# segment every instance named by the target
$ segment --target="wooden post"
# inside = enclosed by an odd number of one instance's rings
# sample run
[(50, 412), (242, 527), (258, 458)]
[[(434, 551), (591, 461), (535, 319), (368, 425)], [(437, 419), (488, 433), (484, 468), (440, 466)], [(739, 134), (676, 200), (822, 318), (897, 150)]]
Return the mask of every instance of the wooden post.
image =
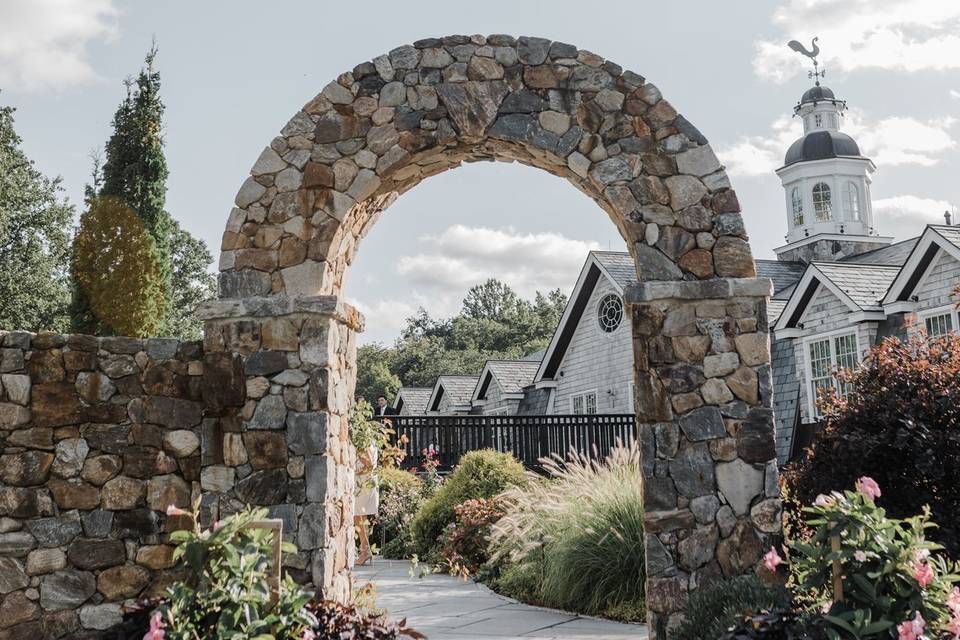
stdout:
[[(833, 588), (835, 602), (843, 602), (844, 600), (841, 567), (841, 563), (839, 559), (835, 559), (832, 564)], [(841, 541), (839, 536), (831, 536), (831, 549), (835, 552), (840, 551), (841, 547)]]
[(275, 605), (279, 598), (281, 581), (281, 566), (283, 522), (281, 519), (267, 519), (250, 522), (244, 528), (248, 529), (267, 529), (273, 531), (272, 543), (272, 562), (268, 581), (271, 591), (271, 605)]

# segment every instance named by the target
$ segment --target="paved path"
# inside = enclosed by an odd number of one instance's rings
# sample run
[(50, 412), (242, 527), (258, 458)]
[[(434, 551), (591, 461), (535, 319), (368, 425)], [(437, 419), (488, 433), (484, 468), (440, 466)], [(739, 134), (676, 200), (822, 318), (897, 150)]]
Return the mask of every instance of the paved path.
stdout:
[(359, 567), (354, 572), (356, 586), (372, 581), (376, 586), (376, 605), (387, 611), (392, 619), (407, 618), (408, 625), (426, 635), (429, 640), (507, 640), (523, 638), (535, 638), (543, 640), (641, 640), (648, 638), (645, 626), (617, 623), (526, 605), (496, 594), (480, 584), (449, 576), (432, 574), (421, 578), (411, 577), (411, 565), (408, 561), (378, 559), (373, 566)]

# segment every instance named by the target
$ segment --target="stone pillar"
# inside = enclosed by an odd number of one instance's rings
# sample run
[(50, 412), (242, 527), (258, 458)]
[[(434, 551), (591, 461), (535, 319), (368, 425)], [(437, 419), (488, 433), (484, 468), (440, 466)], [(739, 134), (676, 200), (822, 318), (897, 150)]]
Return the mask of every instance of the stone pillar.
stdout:
[(362, 315), (333, 296), (290, 298), (278, 296), (220, 300), (207, 303), (200, 312), (204, 324), (204, 383), (209, 418), (205, 424), (201, 480), (205, 518), (220, 518), (249, 504), (269, 506), (271, 517), (283, 519), (285, 537), (298, 546), (298, 553), (284, 555), (284, 568), (302, 581), (312, 581), (325, 598), (349, 601), (352, 590), (354, 450), (350, 442), (348, 414), (355, 385), (356, 332), (363, 329)]
[(772, 289), (770, 280), (752, 278), (673, 282), (645, 282), (632, 285), (625, 294), (633, 318), (637, 414), (644, 472), (647, 581), (646, 594), (651, 638), (663, 640), (678, 621), (690, 593), (717, 580), (755, 571), (759, 560), (781, 528), (772, 401), (772, 384), (766, 300)]

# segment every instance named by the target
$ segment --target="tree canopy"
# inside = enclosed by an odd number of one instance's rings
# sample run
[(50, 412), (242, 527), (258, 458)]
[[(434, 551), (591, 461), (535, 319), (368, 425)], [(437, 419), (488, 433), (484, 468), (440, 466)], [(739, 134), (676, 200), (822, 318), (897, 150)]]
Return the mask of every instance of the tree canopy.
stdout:
[(35, 331), (44, 330), (64, 331), (68, 326), (70, 228), (73, 217), (73, 207), (63, 198), (60, 178), (50, 179), (41, 174), (20, 148), (21, 140), (14, 130), (14, 108), (0, 106), (0, 328)]
[(376, 343), (361, 346), (358, 350), (358, 368), (357, 393), (371, 399), (382, 393), (392, 400), (398, 386), (432, 386), (439, 375), (478, 375), (486, 361), (492, 359), (518, 359), (546, 347), (558, 324), (568, 297), (557, 289), (544, 294), (537, 292), (532, 301), (522, 299), (506, 284), (494, 278), (471, 288), (466, 294), (460, 313), (451, 318), (435, 319), (422, 308), (408, 320), (392, 348)]

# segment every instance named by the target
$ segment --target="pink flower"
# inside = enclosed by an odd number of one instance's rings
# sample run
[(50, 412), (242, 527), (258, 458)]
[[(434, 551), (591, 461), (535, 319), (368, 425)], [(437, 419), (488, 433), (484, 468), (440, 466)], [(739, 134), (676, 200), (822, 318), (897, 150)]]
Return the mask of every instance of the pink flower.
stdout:
[(774, 547), (771, 547), (769, 551), (764, 555), (763, 560), (764, 567), (771, 572), (776, 572), (778, 565), (783, 564), (783, 560), (779, 555)]
[(897, 626), (898, 636), (898, 640), (922, 640), (925, 627), (925, 621), (918, 610), (913, 620), (903, 622)]
[(923, 562), (911, 562), (908, 565), (911, 570), (913, 578), (917, 581), (920, 587), (924, 588), (930, 584), (934, 578), (934, 572), (932, 567), (929, 563)]
[(309, 628), (305, 628), (301, 640), (316, 640), (317, 636), (313, 629)]
[(867, 561), (867, 554), (861, 550), (857, 550), (854, 554), (855, 560), (861, 563)]
[(954, 587), (953, 591), (948, 595), (946, 603), (948, 607), (956, 614), (960, 615), (960, 587)]
[(876, 481), (869, 477), (863, 476), (857, 481), (856, 486), (857, 490), (867, 498), (872, 501), (881, 496), (881, 491)]
[(830, 507), (835, 504), (835, 500), (833, 497), (822, 494), (817, 496), (814, 502), (814, 505), (820, 507)]
[(143, 640), (164, 640), (165, 634), (161, 613), (157, 611), (150, 617), (150, 627), (148, 632), (144, 635)]
[(166, 516), (188, 516), (192, 515), (191, 513), (174, 505), (175, 504), (170, 504), (166, 510)]
[(946, 630), (956, 638), (960, 637), (960, 619), (955, 614), (950, 620), (946, 626)]
[(223, 520), (216, 520), (212, 528), (214, 532), (215, 532), (219, 530), (225, 525), (225, 521)]

